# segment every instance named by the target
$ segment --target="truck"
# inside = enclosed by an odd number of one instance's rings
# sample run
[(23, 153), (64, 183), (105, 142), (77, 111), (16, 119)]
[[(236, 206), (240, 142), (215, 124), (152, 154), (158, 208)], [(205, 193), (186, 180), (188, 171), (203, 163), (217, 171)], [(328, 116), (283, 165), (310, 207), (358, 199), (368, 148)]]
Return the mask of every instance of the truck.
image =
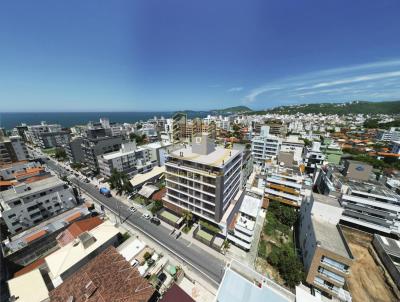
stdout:
[(111, 193), (109, 189), (105, 187), (101, 187), (99, 190), (99, 193), (107, 197), (111, 197)]

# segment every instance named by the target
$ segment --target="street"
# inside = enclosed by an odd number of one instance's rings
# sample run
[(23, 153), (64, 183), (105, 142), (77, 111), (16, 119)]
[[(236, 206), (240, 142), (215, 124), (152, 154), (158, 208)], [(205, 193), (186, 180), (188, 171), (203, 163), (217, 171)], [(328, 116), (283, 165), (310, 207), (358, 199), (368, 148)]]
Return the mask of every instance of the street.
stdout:
[[(71, 176), (70, 181), (83, 191), (120, 217), (122, 223), (126, 223), (133, 227), (138, 229), (145, 234), (168, 250), (216, 285), (220, 283), (223, 275), (224, 265), (223, 261), (217, 259), (207, 252), (192, 245), (186, 240), (181, 238), (177, 239), (173, 236), (169, 235), (170, 231), (161, 225), (157, 226), (142, 218), (140, 212), (131, 213), (128, 206), (114, 197), (106, 197), (99, 193), (99, 191), (94, 185), (82, 182), (77, 178)], [(51, 159), (45, 162), (49, 168), (61, 175), (70, 175), (70, 173)]]

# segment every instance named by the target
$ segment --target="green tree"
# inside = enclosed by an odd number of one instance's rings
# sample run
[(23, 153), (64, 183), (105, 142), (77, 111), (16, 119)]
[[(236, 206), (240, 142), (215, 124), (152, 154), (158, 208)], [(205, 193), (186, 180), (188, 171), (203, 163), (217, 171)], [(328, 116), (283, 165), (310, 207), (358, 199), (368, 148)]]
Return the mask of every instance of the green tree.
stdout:
[(311, 146), (312, 145), (312, 141), (309, 140), (305, 138), (302, 140), (304, 141), (304, 145), (307, 147)]
[(67, 156), (66, 151), (62, 148), (56, 148), (54, 157), (59, 160), (63, 160), (67, 158)]
[(115, 169), (113, 169), (112, 173), (109, 179), (108, 180), (109, 185), (110, 183), (110, 188), (115, 190), (117, 191), (117, 195), (121, 195), (124, 193), (131, 193), (133, 190), (132, 184), (130, 183), (129, 178), (127, 174), (122, 172), (119, 172)]
[(270, 264), (278, 269), (280, 276), (284, 279), (286, 284), (290, 287), (293, 287), (301, 282), (304, 278), (303, 266), (292, 247), (288, 244), (285, 244), (280, 247), (274, 245), (269, 256), (268, 254), (267, 260)]
[[(296, 221), (298, 217), (298, 214), (295, 208), (280, 203), (276, 201), (271, 201), (268, 208), (268, 211), (272, 213), (279, 222), (287, 226), (288, 227), (292, 227)], [(273, 220), (270, 222), (273, 222), (274, 218), (275, 217), (271, 217), (270, 220)]]
[(138, 146), (144, 144), (145, 142), (146, 144), (147, 138), (146, 134), (140, 135), (139, 135), (135, 133), (130, 133), (130, 135), (129, 136), (131, 141), (135, 141)]
[(163, 208), (163, 204), (162, 201), (156, 200), (158, 201), (155, 201), (150, 211), (152, 211), (150, 212), (154, 215)]

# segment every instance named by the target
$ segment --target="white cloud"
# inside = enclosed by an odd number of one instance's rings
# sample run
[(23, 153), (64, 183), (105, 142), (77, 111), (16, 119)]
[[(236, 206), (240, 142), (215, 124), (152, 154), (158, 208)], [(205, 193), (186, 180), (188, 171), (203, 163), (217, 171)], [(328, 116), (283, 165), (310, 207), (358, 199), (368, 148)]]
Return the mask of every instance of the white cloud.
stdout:
[[(265, 85), (252, 89), (245, 97), (244, 102), (247, 103), (255, 102), (259, 96), (264, 95), (263, 101), (276, 101), (293, 103), (298, 98), (310, 97), (310, 101), (317, 100), (323, 101), (328, 99), (333, 100), (341, 97), (346, 98), (358, 98), (369, 99), (386, 96), (394, 97), (397, 94), (400, 99), (400, 89), (396, 87), (400, 84), (400, 60), (391, 60), (389, 61), (382, 61), (318, 71), (289, 78), (281, 79)], [(386, 94), (383, 90), (389, 86), (394, 89)]]

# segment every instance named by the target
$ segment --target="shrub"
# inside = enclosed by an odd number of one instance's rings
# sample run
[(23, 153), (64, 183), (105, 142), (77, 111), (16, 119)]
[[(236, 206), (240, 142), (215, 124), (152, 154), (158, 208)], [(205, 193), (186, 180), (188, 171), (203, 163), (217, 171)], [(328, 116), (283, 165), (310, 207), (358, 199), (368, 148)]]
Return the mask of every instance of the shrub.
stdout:
[(146, 261), (151, 258), (151, 254), (149, 252), (145, 252), (145, 255), (144, 253), (143, 257)]
[(206, 229), (215, 234), (217, 234), (221, 231), (220, 230), (219, 228), (204, 221), (200, 220), (200, 223), (201, 227), (205, 228)]
[(268, 256), (267, 260), (270, 264), (278, 269), (280, 275), (285, 281), (288, 286), (293, 287), (298, 284), (302, 281), (304, 277), (303, 266), (290, 244), (285, 244), (280, 247), (274, 246), (273, 247), (271, 252)]
[(150, 211), (152, 211), (150, 212), (154, 215), (158, 212), (163, 208), (163, 204), (162, 202), (157, 200), (158, 201), (155, 201)]

